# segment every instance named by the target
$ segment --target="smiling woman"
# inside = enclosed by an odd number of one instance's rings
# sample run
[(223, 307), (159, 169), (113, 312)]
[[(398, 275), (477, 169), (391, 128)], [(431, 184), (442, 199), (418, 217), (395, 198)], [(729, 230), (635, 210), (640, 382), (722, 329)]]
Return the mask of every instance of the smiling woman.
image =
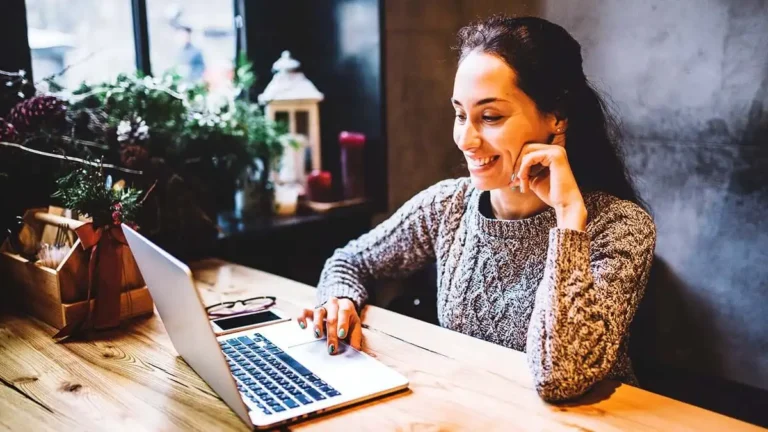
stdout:
[(298, 320), (303, 329), (311, 327), (318, 338), (327, 332), (330, 355), (335, 353), (339, 339), (346, 339), (354, 346), (361, 344), (359, 311), (368, 298), (367, 284), (374, 279), (406, 276), (435, 261), (438, 269), (437, 313), (441, 326), (527, 353), (528, 362), (538, 392), (545, 400), (556, 401), (577, 397), (604, 378), (636, 383), (628, 355), (628, 328), (645, 288), (655, 245), (655, 225), (641, 206), (625, 170), (605, 107), (584, 76), (579, 44), (562, 28), (543, 19), (495, 17), (463, 28), (459, 34), (460, 59), (451, 100), (456, 112), (453, 139), (468, 161), (469, 178), (444, 181), (418, 194), (378, 227), (335, 253), (325, 266), (318, 288), (318, 307), (305, 310)]

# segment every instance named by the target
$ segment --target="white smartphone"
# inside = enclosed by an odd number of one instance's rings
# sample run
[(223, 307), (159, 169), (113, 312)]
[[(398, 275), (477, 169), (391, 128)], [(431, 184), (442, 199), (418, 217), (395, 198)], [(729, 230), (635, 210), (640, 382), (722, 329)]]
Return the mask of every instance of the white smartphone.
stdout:
[(250, 313), (239, 314), (234, 316), (218, 318), (211, 320), (211, 324), (216, 335), (219, 336), (240, 331), (261, 327), (267, 325), (291, 320), (285, 313), (276, 308), (271, 308), (267, 310)]

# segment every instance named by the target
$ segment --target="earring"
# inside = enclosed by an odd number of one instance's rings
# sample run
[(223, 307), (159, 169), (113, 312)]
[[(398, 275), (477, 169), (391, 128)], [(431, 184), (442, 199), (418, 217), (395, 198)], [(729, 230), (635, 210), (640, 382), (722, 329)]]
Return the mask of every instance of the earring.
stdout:
[(560, 133), (564, 130), (561, 128), (557, 128), (557, 132)]

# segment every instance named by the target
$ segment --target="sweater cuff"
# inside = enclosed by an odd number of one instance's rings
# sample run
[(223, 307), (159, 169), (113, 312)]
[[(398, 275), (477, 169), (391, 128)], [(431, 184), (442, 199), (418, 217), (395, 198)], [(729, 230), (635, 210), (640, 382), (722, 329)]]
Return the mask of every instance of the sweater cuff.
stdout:
[[(579, 262), (589, 262), (590, 256), (590, 237), (587, 232), (563, 228), (552, 228), (549, 234), (548, 261), (559, 264), (573, 265)], [(566, 262), (562, 262), (565, 258)]]

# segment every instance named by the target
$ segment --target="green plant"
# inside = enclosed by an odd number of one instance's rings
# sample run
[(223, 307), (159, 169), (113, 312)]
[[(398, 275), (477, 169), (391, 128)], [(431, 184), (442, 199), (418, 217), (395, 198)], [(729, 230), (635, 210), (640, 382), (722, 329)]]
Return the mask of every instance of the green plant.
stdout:
[(137, 215), (141, 202), (142, 191), (128, 187), (113, 186), (101, 166), (84, 165), (57, 180), (58, 189), (52, 196), (60, 201), (64, 207), (75, 210), (91, 218), (95, 227), (97, 228), (112, 224), (126, 223), (133, 224)]

